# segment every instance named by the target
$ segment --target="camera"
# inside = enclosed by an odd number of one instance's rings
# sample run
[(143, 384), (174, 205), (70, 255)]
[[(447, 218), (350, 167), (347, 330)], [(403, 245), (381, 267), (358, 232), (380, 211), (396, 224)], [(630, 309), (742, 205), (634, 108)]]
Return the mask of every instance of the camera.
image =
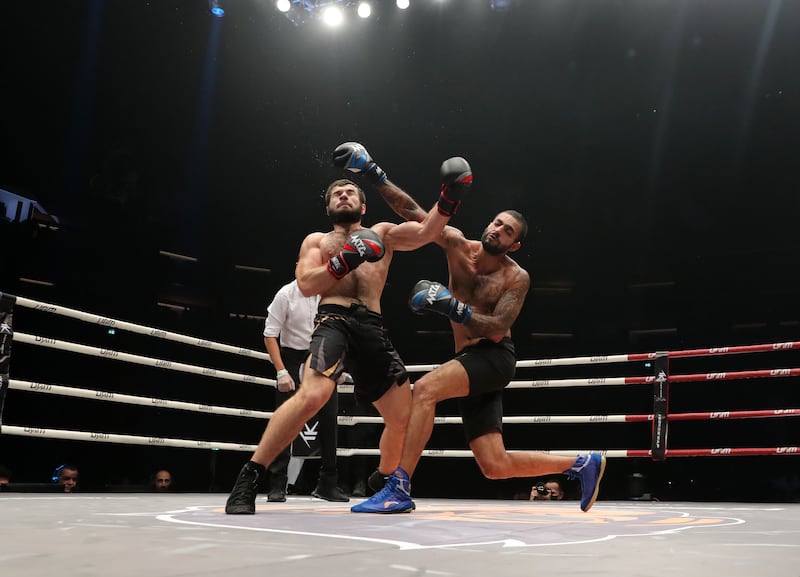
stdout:
[(550, 494), (550, 490), (546, 488), (545, 484), (543, 482), (539, 482), (534, 486), (537, 493), (541, 496), (546, 496)]

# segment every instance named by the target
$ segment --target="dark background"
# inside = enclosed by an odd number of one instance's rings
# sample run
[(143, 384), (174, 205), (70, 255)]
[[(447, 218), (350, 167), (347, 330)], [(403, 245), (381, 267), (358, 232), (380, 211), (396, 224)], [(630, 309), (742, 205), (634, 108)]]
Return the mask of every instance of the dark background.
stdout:
[[(0, 29), (4, 57), (0, 82), (0, 188), (39, 201), (61, 224), (53, 231), (37, 221), (1, 222), (0, 291), (260, 350), (263, 315), (274, 292), (291, 278), (299, 245), (307, 233), (328, 228), (319, 194), (340, 173), (330, 165), (330, 151), (342, 141), (362, 141), (390, 176), (427, 207), (436, 200), (440, 161), (459, 154), (471, 162), (476, 183), (452, 223), (474, 238), (498, 211), (514, 207), (528, 216), (532, 232), (514, 258), (532, 274), (533, 286), (513, 333), (520, 359), (636, 352), (799, 340), (800, 318), (797, 305), (800, 126), (799, 3), (779, 0), (527, 0), (495, 13), (487, 0), (415, 1), (407, 12), (377, 1), (373, 18), (331, 30), (314, 21), (298, 27), (265, 0), (230, 1), (225, 18), (212, 18), (204, 0), (27, 1), (5, 7)], [(65, 459), (79, 462), (85, 489), (144, 478), (166, 465), (184, 490), (227, 490), (246, 454), (55, 441), (0, 437), (0, 459), (22, 480), (43, 480)], [(270, 411), (273, 400), (269, 390), (15, 344), (11, 377)], [(641, 471), (659, 498), (785, 499), (798, 497), (797, 457), (611, 461), (606, 497), (629, 497), (628, 475)], [(120, 406), (11, 391), (2, 418), (8, 424), (256, 443), (263, 423)], [(409, 288), (418, 278), (446, 279), (445, 260), (438, 247), (396, 255), (383, 298), (386, 323), (406, 363), (436, 363), (453, 354), (445, 319), (413, 316), (404, 305)], [(159, 342), (16, 307), (15, 330), (246, 373), (273, 376), (268, 363)], [(614, 414), (651, 412), (647, 387), (602, 387), (584, 390), (507, 391), (506, 414)], [(800, 407), (796, 378), (675, 385), (672, 411)], [(507, 427), (510, 448), (649, 448), (649, 425), (520, 425)], [(673, 447), (798, 446), (798, 425), (788, 419), (674, 424), (669, 439)], [(425, 459), (415, 480), (416, 494), (509, 495), (530, 482), (484, 482), (472, 460)], [(673, 362), (674, 373), (800, 366), (796, 353)], [(649, 374), (645, 366), (518, 372), (518, 379)], [(429, 447), (465, 449), (459, 426), (436, 433)], [(396, 218), (369, 188), (367, 224)], [(160, 250), (193, 256), (195, 263), (174, 261)], [(441, 480), (455, 475), (467, 481), (455, 488)], [(444, 403), (440, 414), (454, 414), (454, 405)], [(187, 308), (182, 312), (166, 309), (159, 302)]]

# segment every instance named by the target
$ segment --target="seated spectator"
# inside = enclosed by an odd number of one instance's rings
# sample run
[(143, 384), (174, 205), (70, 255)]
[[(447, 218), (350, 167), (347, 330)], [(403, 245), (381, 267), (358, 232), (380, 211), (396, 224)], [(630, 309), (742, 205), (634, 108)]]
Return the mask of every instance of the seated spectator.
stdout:
[(172, 475), (167, 469), (161, 469), (153, 475), (151, 483), (151, 489), (155, 492), (170, 492), (172, 489)]
[(0, 465), (0, 485), (4, 485), (10, 483), (11, 479), (11, 470), (7, 467), (1, 464)]
[(71, 493), (76, 491), (79, 478), (79, 472), (77, 466), (70, 464), (63, 464), (55, 469), (53, 473), (52, 480), (55, 484), (63, 485), (65, 493)]
[(565, 497), (565, 491), (561, 481), (554, 478), (549, 478), (544, 481), (533, 485), (530, 492), (530, 500), (563, 500)]

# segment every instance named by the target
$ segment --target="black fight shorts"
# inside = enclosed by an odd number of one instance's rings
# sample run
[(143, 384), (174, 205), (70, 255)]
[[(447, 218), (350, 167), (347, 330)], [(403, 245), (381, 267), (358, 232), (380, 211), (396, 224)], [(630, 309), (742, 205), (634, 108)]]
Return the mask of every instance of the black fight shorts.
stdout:
[(503, 390), (513, 378), (515, 373), (516, 358), (514, 344), (509, 338), (505, 338), (498, 343), (488, 340), (482, 340), (458, 353), (454, 359), (462, 364), (468, 374), (470, 391), (468, 396), (458, 399), (466, 436), (468, 442), (494, 430), (502, 432), (503, 407), (502, 402)]
[(319, 305), (310, 347), (311, 368), (335, 381), (345, 370), (353, 377), (355, 393), (360, 401), (371, 403), (379, 399), (394, 385), (400, 385), (407, 380), (407, 372), (401, 359), (392, 344), (382, 324), (382, 316), (367, 309), (362, 305), (352, 305), (348, 307), (332, 304)]

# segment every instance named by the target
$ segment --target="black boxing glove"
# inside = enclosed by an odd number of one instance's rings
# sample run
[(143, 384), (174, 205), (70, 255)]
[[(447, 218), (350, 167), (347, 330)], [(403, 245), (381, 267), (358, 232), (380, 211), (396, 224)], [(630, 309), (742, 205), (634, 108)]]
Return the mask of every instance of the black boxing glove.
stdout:
[(472, 314), (472, 310), (470, 306), (453, 297), (449, 289), (442, 284), (426, 280), (420, 280), (413, 288), (409, 300), (409, 305), (412, 310), (419, 313), (430, 311), (447, 316), (451, 321), (462, 324), (468, 321)]
[(442, 183), (440, 195), (437, 207), (440, 214), (449, 217), (456, 213), (461, 201), (462, 195), (469, 190), (472, 184), (473, 178), (470, 165), (463, 157), (453, 157), (443, 162), (440, 169)]
[(379, 260), (385, 255), (385, 247), (380, 237), (370, 229), (362, 229), (352, 233), (339, 253), (328, 260), (327, 269), (336, 279), (341, 279), (364, 262), (374, 262)]
[(337, 146), (333, 152), (332, 158), (334, 165), (356, 173), (360, 173), (366, 177), (373, 185), (378, 185), (384, 183), (387, 179), (386, 173), (374, 162), (364, 146), (356, 142), (347, 142)]

